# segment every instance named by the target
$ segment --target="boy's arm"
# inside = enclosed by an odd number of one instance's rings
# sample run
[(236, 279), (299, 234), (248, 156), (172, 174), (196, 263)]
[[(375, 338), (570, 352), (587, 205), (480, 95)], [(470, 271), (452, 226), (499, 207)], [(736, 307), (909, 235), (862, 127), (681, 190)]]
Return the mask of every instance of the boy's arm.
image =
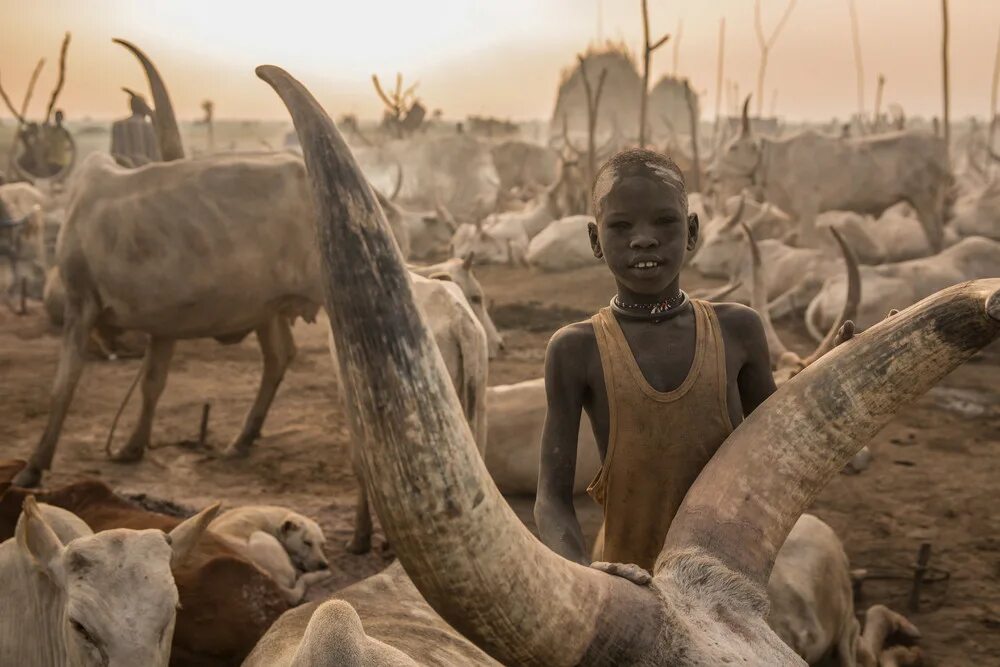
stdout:
[(747, 307), (740, 307), (734, 318), (739, 334), (739, 339), (743, 342), (746, 358), (738, 376), (738, 384), (744, 415), (747, 416), (769, 397), (776, 389), (770, 365), (770, 356), (765, 333), (760, 317), (755, 311)]
[(545, 383), (547, 399), (547, 410), (542, 436), (538, 483), (534, 515), (540, 538), (552, 550), (570, 560), (586, 565), (591, 563), (573, 503), (573, 495), (580, 420), (587, 383), (585, 357), (585, 332), (567, 327), (557, 332), (550, 341), (546, 351), (545, 366)]

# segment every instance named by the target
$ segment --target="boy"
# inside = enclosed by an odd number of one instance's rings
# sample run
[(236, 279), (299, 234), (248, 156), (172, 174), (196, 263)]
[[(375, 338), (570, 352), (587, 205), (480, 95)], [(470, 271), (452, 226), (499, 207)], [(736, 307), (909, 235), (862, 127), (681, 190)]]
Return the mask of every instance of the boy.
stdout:
[(588, 229), (594, 256), (605, 261), (615, 278), (618, 292), (609, 306), (587, 321), (572, 324), (555, 333), (546, 349), (545, 376), (548, 409), (542, 437), (539, 483), (534, 513), (541, 539), (556, 552), (581, 564), (591, 564), (572, 502), (580, 411), (587, 410), (604, 465), (587, 491), (604, 507), (604, 520), (595, 550), (596, 567), (645, 584), (671, 522), (689, 487), (734, 427), (775, 390), (764, 331), (757, 312), (738, 304), (714, 304), (688, 299), (678, 285), (685, 253), (695, 248), (698, 232), (698, 215), (688, 213), (683, 174), (668, 157), (637, 148), (617, 154), (601, 167), (592, 188), (596, 221)]

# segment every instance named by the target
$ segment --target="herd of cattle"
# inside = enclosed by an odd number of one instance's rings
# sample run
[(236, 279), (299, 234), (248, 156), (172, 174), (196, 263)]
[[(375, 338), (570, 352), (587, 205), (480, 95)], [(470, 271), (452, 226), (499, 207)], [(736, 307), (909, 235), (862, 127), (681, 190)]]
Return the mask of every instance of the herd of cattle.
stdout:
[[(851, 572), (841, 543), (830, 527), (803, 510), (829, 477), (844, 466), (895, 409), (1000, 334), (1000, 266), (1000, 184), (949, 170), (942, 140), (912, 131), (846, 140), (809, 132), (778, 140), (752, 136), (748, 119), (709, 166), (707, 192), (689, 197), (703, 224), (691, 268), (728, 284), (714, 294), (753, 305), (763, 316), (779, 393), (733, 434), (687, 497), (647, 588), (560, 561), (519, 524), (499, 494), (533, 494), (545, 405), (542, 379), (488, 388), (488, 362), (504, 350), (473, 263), (526, 263), (542, 271), (563, 271), (595, 263), (586, 234), (586, 211), (572, 210), (574, 167), (549, 148), (512, 140), (491, 146), (470, 136), (409, 140), (409, 145), (351, 151), (309, 93), (280, 69), (257, 70), (287, 103), (303, 152), (228, 154), (186, 160), (169, 104), (155, 116), (164, 162), (129, 170), (101, 153), (87, 157), (65, 193), (53, 195), (23, 183), (0, 186), (0, 196), (14, 217), (29, 217), (36, 242), (27, 245), (22, 269), (43, 276), (45, 305), (64, 330), (47, 427), (28, 461), (0, 462), (0, 585), (8, 612), (0, 615), (0, 665), (249, 665), (712, 664), (739, 654), (749, 664), (817, 664), (834, 656), (842, 666), (916, 664), (918, 649), (885, 645), (890, 635), (918, 636), (909, 621), (883, 606), (869, 608), (863, 633), (854, 613)], [(208, 508), (185, 519), (145, 510), (95, 480), (34, 492), (52, 459), (92, 339), (111, 351), (124, 331), (146, 333), (139, 420), (124, 445), (109, 452), (116, 461), (138, 461), (148, 446), (176, 340), (207, 337), (231, 344), (255, 332), (264, 358), (259, 392), (226, 456), (247, 455), (296, 351), (290, 324), (299, 317), (312, 321), (322, 307), (329, 314), (331, 351), (357, 438), (351, 461), (360, 489), (352, 552), (371, 548), (371, 499), (401, 561), (323, 601), (300, 605), (309, 586), (329, 576), (322, 531), (313, 520), (279, 507)], [(788, 350), (771, 323), (777, 317), (801, 317), (819, 346), (805, 357)], [(587, 424), (580, 429), (576, 490), (582, 492), (601, 464)], [(875, 388), (850, 375), (861, 361), (881, 368), (886, 380)], [(158, 103), (167, 91), (151, 62), (136, 51)], [(846, 320), (871, 331), (843, 345)], [(397, 164), (394, 193), (379, 191), (391, 172), (385, 162)], [(759, 474), (736, 479), (751, 452)], [(464, 146), (460, 158), (439, 159), (451, 144)], [(45, 240), (58, 227), (55, 257)]]

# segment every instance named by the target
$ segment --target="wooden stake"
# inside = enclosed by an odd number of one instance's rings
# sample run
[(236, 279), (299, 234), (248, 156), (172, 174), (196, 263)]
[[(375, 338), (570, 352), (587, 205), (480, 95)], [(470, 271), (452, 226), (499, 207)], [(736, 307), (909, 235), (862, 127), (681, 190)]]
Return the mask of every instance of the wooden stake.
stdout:
[(201, 449), (206, 444), (211, 404), (206, 402), (203, 405), (200, 426), (199, 430), (198, 445)]
[(943, 134), (947, 151), (950, 157), (950, 96), (949, 73), (949, 23), (948, 0), (942, 0), (942, 72), (943, 94)]
[(995, 58), (993, 76), (991, 88), (990, 107), (989, 117), (990, 121), (987, 140), (987, 145), (991, 153), (993, 149), (994, 136), (998, 123), (997, 103), (998, 91), (998, 85), (1000, 85), (1000, 32), (998, 35), (997, 48)]
[(855, 0), (848, 0), (853, 44), (857, 78), (857, 98), (859, 121), (863, 123), (865, 115), (864, 86), (864, 72), (856, 6)]
[(722, 92), (725, 36), (725, 18), (720, 19), (718, 46), (717, 68), (716, 89), (715, 119), (713, 127), (711, 148), (715, 150), (720, 122)]
[(931, 555), (931, 544), (925, 542), (920, 545), (916, 567), (914, 573), (913, 584), (908, 604), (908, 607), (911, 612), (919, 612), (920, 594), (924, 578), (928, 569), (928, 565)]
[(785, 10), (770, 37), (765, 38), (762, 25), (760, 0), (755, 1), (755, 30), (760, 50), (760, 58), (757, 81), (757, 116), (761, 117), (763, 113), (764, 82), (769, 53), (795, 6), (797, 0), (790, 0)]

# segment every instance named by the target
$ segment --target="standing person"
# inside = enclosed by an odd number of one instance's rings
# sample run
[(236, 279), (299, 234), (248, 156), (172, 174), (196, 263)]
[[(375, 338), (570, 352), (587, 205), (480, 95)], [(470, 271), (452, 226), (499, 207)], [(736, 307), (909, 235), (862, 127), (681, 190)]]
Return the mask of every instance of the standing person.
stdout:
[(148, 163), (162, 160), (156, 134), (152, 124), (153, 112), (143, 97), (127, 88), (122, 89), (130, 95), (129, 103), (132, 115), (127, 118), (112, 123), (111, 154), (119, 164), (129, 167), (137, 167)]
[(43, 125), (44, 149), (44, 167), (46, 176), (54, 176), (65, 170), (72, 162), (74, 149), (71, 137), (64, 125), (64, 112), (57, 109), (54, 115), (55, 125)]
[(587, 229), (595, 257), (603, 259), (616, 280), (617, 292), (610, 305), (588, 320), (566, 326), (553, 336), (546, 351), (545, 376), (548, 409), (542, 439), (539, 481), (534, 514), (542, 541), (564, 557), (587, 565), (591, 562), (572, 502), (580, 411), (587, 410), (604, 464), (588, 491), (604, 508), (604, 520), (594, 553), (595, 567), (645, 584), (672, 520), (689, 487), (736, 425), (775, 390), (762, 322), (754, 310), (738, 304), (714, 304), (688, 298), (678, 284), (685, 254), (695, 248), (699, 226), (697, 215), (689, 212), (683, 175), (671, 159), (648, 150), (634, 149), (615, 154), (597, 173), (592, 195), (596, 221)]

